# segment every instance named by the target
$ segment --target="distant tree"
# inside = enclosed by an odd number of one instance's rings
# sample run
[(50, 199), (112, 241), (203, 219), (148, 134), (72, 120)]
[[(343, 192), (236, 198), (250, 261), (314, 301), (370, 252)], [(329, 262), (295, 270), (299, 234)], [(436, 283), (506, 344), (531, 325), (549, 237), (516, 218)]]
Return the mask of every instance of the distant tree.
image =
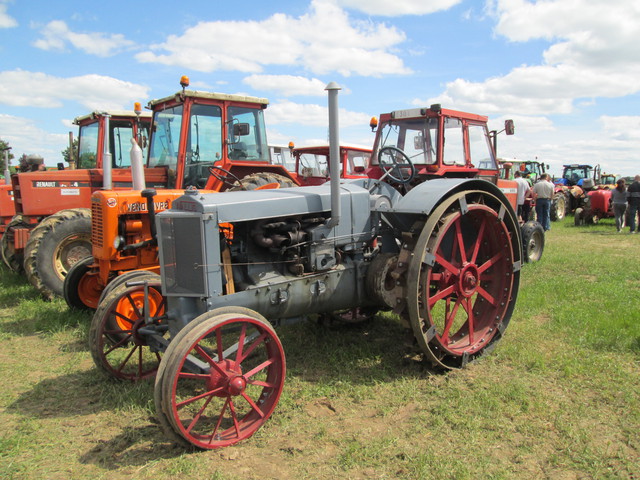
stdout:
[[(4, 175), (5, 164), (5, 160), (4, 151), (7, 148), (11, 148), (10, 147), (9, 143), (4, 141), (0, 138), (0, 175)], [(14, 159), (14, 155), (13, 155), (10, 150), (8, 156), (9, 160)]]
[(69, 163), (70, 160), (76, 160), (78, 157), (78, 138), (74, 138), (73, 143), (73, 150), (71, 158), (70, 157), (69, 152), (70, 154), (70, 147), (65, 148), (61, 153), (63, 158), (64, 162)]

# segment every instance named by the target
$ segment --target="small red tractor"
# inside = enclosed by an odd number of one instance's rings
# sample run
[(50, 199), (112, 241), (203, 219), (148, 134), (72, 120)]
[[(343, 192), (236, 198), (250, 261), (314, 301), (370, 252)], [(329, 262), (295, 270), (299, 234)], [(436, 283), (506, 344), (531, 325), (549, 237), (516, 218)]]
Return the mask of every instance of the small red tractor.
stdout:
[[(324, 183), (329, 180), (330, 176), (329, 167), (329, 158), (330, 154), (328, 145), (322, 146), (310, 146), (291, 149), (295, 160), (295, 166), (296, 178), (299, 184), (303, 186), (319, 185)], [(350, 146), (340, 145), (339, 153), (340, 177), (345, 179), (360, 178), (365, 178), (367, 175), (365, 170), (369, 164), (371, 153), (371, 149)]]
[(613, 210), (611, 188), (601, 185), (595, 186), (592, 179), (585, 179), (582, 186), (585, 193), (580, 199), (574, 213), (574, 225), (579, 226), (587, 224), (597, 224), (601, 218), (609, 218), (614, 216)]
[(515, 182), (500, 179), (486, 117), (432, 107), (397, 111), (381, 116), (367, 173), (369, 178), (339, 179), (337, 84), (326, 86), (329, 93), (330, 181), (320, 186), (228, 192), (223, 195), (189, 190), (156, 216), (161, 277), (133, 279), (109, 290), (93, 316), (89, 335), (91, 354), (98, 368), (111, 376), (132, 381), (155, 376), (154, 398), (159, 422), (173, 441), (206, 450), (232, 445), (255, 434), (275, 410), (283, 388), (286, 371), (285, 351), (275, 329), (280, 323), (313, 314), (339, 316), (352, 311), (350, 318), (368, 319), (380, 310), (391, 310), (400, 316), (427, 362), (439, 369), (458, 369), (490, 350), (504, 335), (515, 307), (523, 258), (521, 231), (515, 212)]
[(557, 221), (561, 220), (569, 213), (574, 212), (581, 202), (584, 195), (583, 182), (587, 179), (592, 179), (595, 185), (599, 184), (600, 172), (600, 165), (595, 166), (580, 164), (563, 165), (563, 172), (562, 176), (554, 181), (555, 186), (554, 195), (551, 202), (550, 217), (552, 221)]
[[(95, 112), (75, 119), (74, 123), (79, 126), (78, 158), (72, 168), (55, 170), (37, 170), (11, 175), (11, 186), (3, 187), (0, 207), (2, 258), (10, 269), (20, 272), (25, 268), (28, 279), (48, 297), (55, 293), (61, 293), (62, 279), (71, 266), (77, 261), (90, 253), (90, 217), (89, 210), (91, 193), (103, 187), (103, 179), (113, 183), (116, 188), (131, 187), (128, 150), (130, 138), (137, 138), (142, 142), (146, 141), (151, 115), (125, 111)], [(154, 181), (151, 175), (148, 180)]]
[(156, 212), (169, 208), (173, 200), (183, 194), (185, 189), (215, 192), (296, 186), (295, 176), (281, 165), (271, 163), (263, 113), (268, 104), (267, 99), (237, 95), (186, 90), (189, 80), (182, 76), (181, 83), (183, 90), (167, 97), (150, 101), (148, 107), (154, 113), (149, 144), (149, 155), (145, 175), (152, 173), (158, 180), (148, 190), (143, 187), (132, 190), (104, 190), (94, 192), (92, 199), (92, 254), (76, 264), (66, 277), (62, 286), (62, 293), (69, 307), (95, 309), (108, 284), (117, 279), (113, 286), (141, 275), (157, 275), (159, 268), (153, 218)]

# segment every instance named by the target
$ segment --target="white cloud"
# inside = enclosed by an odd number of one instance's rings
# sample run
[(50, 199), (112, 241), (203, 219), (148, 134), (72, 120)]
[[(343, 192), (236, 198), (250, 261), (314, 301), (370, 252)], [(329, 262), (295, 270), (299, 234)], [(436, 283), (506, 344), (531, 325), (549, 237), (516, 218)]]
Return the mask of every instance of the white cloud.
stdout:
[(46, 51), (55, 50), (64, 50), (68, 44), (88, 54), (104, 57), (112, 56), (122, 50), (133, 46), (134, 42), (128, 40), (121, 34), (108, 34), (95, 32), (89, 33), (77, 33), (70, 30), (64, 21), (56, 20), (49, 23), (40, 31), (42, 37), (34, 42), (34, 46)]
[(20, 107), (25, 106), (47, 108), (54, 108), (62, 106), (64, 101), (71, 100), (79, 103), (90, 111), (97, 109), (131, 109), (135, 101), (144, 101), (148, 96), (149, 89), (143, 86), (123, 81), (110, 77), (93, 74), (66, 78), (52, 76), (39, 72), (31, 72), (20, 70), (0, 72), (0, 104)]
[(640, 50), (637, 45), (640, 34), (640, 4), (634, 0), (621, 0), (617, 2), (598, 0), (550, 0), (533, 3), (526, 0), (489, 0), (489, 11), (497, 17), (496, 32), (514, 43), (542, 39), (554, 42), (543, 54), (544, 61), (538, 65), (521, 65), (505, 75), (490, 78), (482, 82), (471, 82), (460, 78), (448, 83), (443, 93), (434, 99), (455, 107), (488, 113), (509, 111), (524, 114), (568, 114), (573, 112), (577, 103), (591, 102), (598, 97), (614, 98), (640, 92)]
[(391, 17), (409, 15), (424, 15), (451, 8), (453, 6), (459, 4), (462, 0), (397, 0), (393, 1), (385, 0), (336, 0), (337, 5), (344, 7), (358, 10), (370, 15), (378, 15)]
[(0, 28), (12, 28), (17, 26), (18, 22), (14, 18), (7, 14), (7, 5), (0, 3)]
[[(2, 140), (8, 142), (12, 148), (11, 151), (16, 159), (23, 154), (39, 154), (45, 159), (45, 163), (49, 165), (53, 165), (62, 160), (61, 151), (65, 148), (68, 141), (68, 134), (55, 134), (45, 131), (38, 127), (32, 119), (23, 118), (4, 114), (0, 114), (0, 132), (2, 132)], [(16, 165), (17, 160), (14, 159), (11, 164)]]
[(325, 88), (327, 83), (316, 78), (310, 79), (305, 77), (289, 75), (260, 75), (256, 74), (244, 78), (242, 82), (257, 90), (272, 91), (284, 96), (293, 96), (297, 95), (314, 96), (326, 96)]
[(152, 45), (150, 50), (136, 54), (136, 60), (146, 63), (157, 63), (186, 67), (199, 71), (235, 70), (248, 73), (259, 73), (267, 66), (301, 66), (317, 75), (335, 71), (348, 75), (379, 76), (385, 74), (407, 74), (411, 72), (404, 64), (401, 58), (391, 53), (391, 49), (405, 40), (404, 33), (384, 24), (352, 21), (345, 12), (328, 0), (312, 0), (309, 12), (297, 18), (278, 13), (262, 21), (227, 21), (201, 22), (185, 31), (181, 36), (171, 34), (163, 44)]
[[(328, 122), (328, 108), (317, 104), (301, 104), (288, 101), (280, 101), (270, 105), (265, 112), (265, 120), (268, 125), (289, 124), (295, 124), (309, 126), (314, 126), (327, 128)], [(369, 125), (370, 115), (339, 108), (339, 124), (340, 128), (346, 128), (352, 126)]]

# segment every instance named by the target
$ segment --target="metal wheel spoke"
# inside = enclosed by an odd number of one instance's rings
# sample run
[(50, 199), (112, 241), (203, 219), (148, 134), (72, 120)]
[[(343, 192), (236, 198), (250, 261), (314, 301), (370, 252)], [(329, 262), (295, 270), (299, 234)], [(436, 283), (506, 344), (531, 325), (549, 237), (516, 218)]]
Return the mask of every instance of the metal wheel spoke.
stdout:
[(472, 345), (475, 341), (474, 337), (475, 319), (470, 301), (470, 299), (463, 299), (462, 305), (468, 316), (467, 324), (469, 340), (469, 344)]
[(230, 402), (230, 397), (228, 397), (225, 401), (221, 410), (218, 416), (218, 419), (211, 435), (209, 439), (209, 444), (211, 444), (219, 428), (224, 417), (224, 414)]
[(224, 352), (222, 338), (222, 329), (217, 329), (216, 332), (216, 344), (218, 361), (222, 361), (224, 358)]
[(190, 432), (199, 420), (202, 414), (212, 400), (213, 396), (209, 396), (197, 413), (189, 425), (186, 429), (187, 432)]
[(477, 292), (494, 307), (496, 307), (498, 302), (496, 300), (492, 295), (479, 285), (476, 289)]
[(133, 326), (133, 325), (135, 322), (127, 317), (116, 310), (116, 311), (113, 312), (113, 314)]
[(196, 401), (206, 397), (215, 395), (215, 394), (224, 389), (221, 387), (214, 389), (187, 399), (180, 402), (176, 402), (176, 409), (179, 409)]
[(495, 255), (478, 267), (478, 273), (482, 273), (492, 266), (498, 263), (498, 261), (502, 259), (504, 257), (504, 253), (503, 252), (499, 252), (495, 254)]
[(120, 365), (116, 370), (119, 372), (123, 371), (122, 370), (126, 365), (132, 356), (136, 349), (141, 348), (138, 346), (134, 346), (130, 351), (123, 361), (122, 361)]
[(440, 291), (436, 294), (430, 297), (428, 297), (428, 307), (431, 308), (438, 301), (454, 293), (455, 289), (455, 285), (450, 285), (450, 286)]
[(457, 313), (460, 306), (462, 302), (462, 298), (459, 298), (455, 303), (453, 308), (450, 314), (445, 317), (445, 326), (442, 333), (441, 338), (443, 343), (450, 343), (449, 336), (450, 330), (453, 325)]
[(197, 344), (193, 346), (193, 348), (210, 366), (214, 368), (218, 371), (226, 376), (226, 375), (223, 369), (222, 371), (219, 366), (216, 363), (216, 362), (209, 354), (205, 349), (198, 344)]
[(435, 257), (436, 257), (437, 264), (438, 263), (447, 270), (453, 274), (457, 276), (460, 274), (460, 268), (459, 268), (455, 266), (444, 258), (441, 253), (436, 253)]
[(237, 413), (234, 405), (233, 400), (230, 396), (229, 399), (229, 407), (234, 425), (237, 437), (240, 437), (240, 426), (237, 417)]
[(143, 314), (142, 313), (138, 308), (130, 293), (127, 293), (126, 298), (129, 300), (130, 304), (134, 311), (137, 316), (137, 320), (143, 318)]
[[(111, 347), (111, 348), (104, 352), (105, 357), (106, 356), (123, 345), (127, 343), (132, 336), (132, 333), (129, 333), (128, 335), (119, 341)], [(123, 333), (121, 332), (114, 332), (117, 333)]]
[(485, 231), (485, 227), (487, 223), (487, 221), (483, 221), (480, 226), (474, 248), (470, 260), (471, 263), (476, 263), (480, 247), (481, 246)]
[(165, 307), (166, 301), (165, 297), (162, 297), (161, 301), (157, 304), (155, 309), (152, 315), (150, 315), (154, 317), (158, 315), (158, 313), (164, 311)]
[(258, 406), (244, 391), (241, 395), (258, 414), (261, 418), (265, 418), (265, 413)]
[(267, 335), (266, 333), (262, 333), (250, 346), (247, 350), (242, 357), (238, 356), (237, 357), (236, 362), (239, 364), (252, 353), (254, 349), (258, 346), (266, 339)]
[(254, 368), (248, 372), (244, 374), (244, 378), (249, 378), (270, 365), (274, 362), (274, 360), (270, 358), (264, 362)]
[(455, 233), (454, 252), (457, 246), (458, 251), (459, 249), (461, 264), (463, 265), (467, 262), (466, 251), (462, 234), (461, 228), (460, 221), (455, 221)]
[(247, 326), (246, 324), (243, 324), (241, 330), (240, 335), (238, 339), (238, 346), (236, 354), (236, 364), (241, 363), (241, 362), (243, 358), (243, 351), (246, 334), (246, 330)]

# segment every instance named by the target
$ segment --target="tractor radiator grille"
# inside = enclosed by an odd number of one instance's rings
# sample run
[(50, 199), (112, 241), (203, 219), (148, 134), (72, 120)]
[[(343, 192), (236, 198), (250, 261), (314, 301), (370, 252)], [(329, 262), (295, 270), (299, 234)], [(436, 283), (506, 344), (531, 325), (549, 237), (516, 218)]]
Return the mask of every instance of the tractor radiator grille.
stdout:
[(101, 206), (101, 202), (97, 202), (93, 201), (92, 204), (92, 230), (91, 237), (93, 245), (99, 248), (103, 248), (103, 242), (104, 238), (103, 231), (103, 218)]

